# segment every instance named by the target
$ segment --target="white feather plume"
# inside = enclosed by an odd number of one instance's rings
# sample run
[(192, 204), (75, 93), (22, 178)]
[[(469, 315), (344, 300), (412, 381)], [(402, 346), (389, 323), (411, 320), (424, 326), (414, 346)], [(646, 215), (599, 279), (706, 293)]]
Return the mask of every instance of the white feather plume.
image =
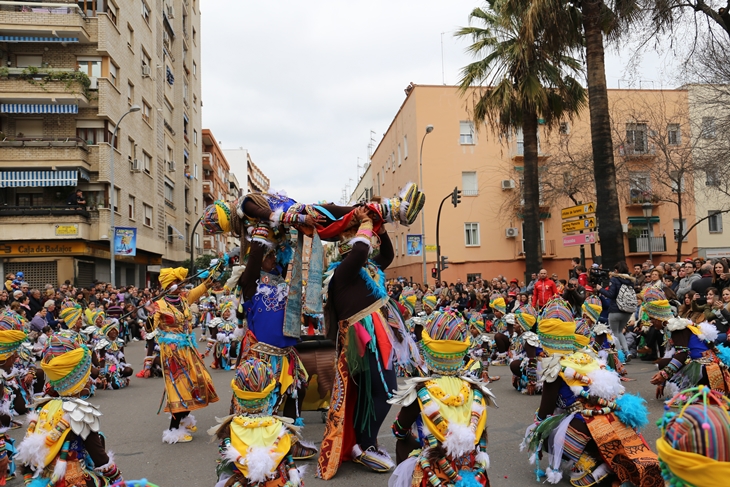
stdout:
[(250, 447), (247, 453), (243, 460), (248, 469), (248, 473), (247, 478), (255, 483), (262, 482), (272, 477), (276, 474), (275, 470), (277, 466), (274, 461), (271, 454), (270, 448), (266, 447)]
[(700, 332), (698, 336), (701, 340), (712, 343), (717, 339), (718, 335), (718, 331), (715, 325), (708, 322), (703, 322), (698, 325)]
[(36, 477), (45, 467), (45, 459), (50, 450), (45, 443), (46, 434), (41, 433), (32, 433), (24, 438), (18, 447), (14, 459), (19, 464), (24, 464), (30, 466), (36, 473)]
[(486, 470), (490, 468), (490, 458), (487, 452), (482, 451), (477, 454), (477, 455), (475, 459), (475, 462), (480, 465)]
[(172, 444), (176, 443), (183, 439), (188, 433), (185, 429), (177, 428), (172, 429), (168, 429), (163, 431), (162, 439), (163, 443), (167, 443)]
[(180, 421), (180, 426), (187, 428), (196, 426), (197, 422), (197, 421), (194, 415), (190, 414), (184, 418)]
[(552, 468), (548, 467), (546, 470), (547, 481), (552, 484), (558, 484), (562, 479), (562, 472), (559, 470), (553, 470)]
[(223, 452), (223, 456), (225, 460), (232, 464), (238, 462), (242, 457), (239, 451), (233, 447), (229, 445)]
[(590, 394), (609, 401), (614, 399), (625, 392), (625, 388), (621, 383), (620, 376), (615, 372), (600, 368), (589, 373), (588, 376), (591, 381), (589, 388)]
[(467, 426), (462, 425), (455, 423), (451, 423), (448, 428), (443, 445), (448, 454), (453, 458), (457, 458), (463, 456), (472, 451), (473, 451), (475, 443), (475, 433)]

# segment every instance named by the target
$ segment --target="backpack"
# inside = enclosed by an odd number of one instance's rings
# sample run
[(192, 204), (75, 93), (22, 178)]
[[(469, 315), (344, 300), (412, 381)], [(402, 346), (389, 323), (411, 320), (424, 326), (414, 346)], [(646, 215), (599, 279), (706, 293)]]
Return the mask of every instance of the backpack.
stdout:
[(623, 312), (633, 313), (636, 309), (638, 305), (635, 291), (631, 287), (627, 285), (622, 283), (617, 294), (616, 300), (616, 304), (619, 310)]

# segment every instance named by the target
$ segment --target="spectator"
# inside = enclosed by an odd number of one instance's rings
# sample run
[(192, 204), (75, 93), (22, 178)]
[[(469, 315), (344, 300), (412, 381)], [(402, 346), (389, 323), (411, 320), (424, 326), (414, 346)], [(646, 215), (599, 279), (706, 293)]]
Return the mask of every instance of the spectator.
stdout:
[(586, 289), (579, 284), (579, 280), (576, 278), (571, 278), (566, 285), (562, 295), (563, 299), (570, 304), (572, 311), (573, 309), (574, 316), (578, 317), (582, 315), (582, 306), (586, 298)]
[(702, 320), (702, 313), (694, 310), (694, 297), (696, 294), (694, 291), (690, 290), (685, 296), (682, 301), (682, 303), (679, 308), (678, 313), (681, 318), (687, 319), (695, 323), (700, 323)]
[(31, 331), (35, 331), (40, 333), (44, 327), (48, 326), (46, 321), (47, 309), (42, 307), (35, 315), (30, 322), (30, 327)]
[(532, 305), (537, 309), (541, 309), (554, 295), (558, 293), (557, 287), (554, 281), (548, 278), (548, 274), (546, 269), (541, 269), (538, 275), (538, 279), (533, 288), (533, 292)]
[(509, 284), (508, 293), (511, 292), (515, 293), (515, 294), (519, 293), (520, 290), (518, 284), (518, 280), (514, 278), (510, 280)]
[(9, 299), (8, 291), (4, 289), (0, 289), (0, 310), (1, 310), (9, 306), (10, 302), (10, 297)]
[(658, 267), (650, 271), (649, 278), (645, 283), (643, 287), (645, 288), (649, 287), (653, 287), (657, 289), (663, 289), (663, 281), (662, 279), (663, 275), (663, 271)]
[(569, 271), (569, 280), (572, 278), (577, 278), (578, 276), (578, 272), (577, 268), (581, 263), (580, 258), (574, 256), (571, 260), (571, 268)]
[(534, 290), (534, 287), (538, 279), (538, 275), (536, 273), (532, 273), (531, 276), (531, 280), (527, 286), (525, 290), (527, 294), (532, 295)]
[(589, 277), (586, 269), (584, 265), (580, 265), (575, 268), (577, 276), (578, 284), (584, 288), (586, 288), (589, 284)]
[(695, 272), (699, 272), (701, 268), (704, 264), (705, 263), (704, 259), (700, 257), (696, 257), (693, 261), (694, 269), (695, 267)]
[(713, 268), (712, 264), (708, 263), (702, 265), (700, 269), (700, 278), (693, 281), (691, 287), (692, 290), (696, 292), (700, 296), (693, 299), (698, 300), (698, 304), (705, 304), (706, 300), (706, 295), (708, 288), (712, 287), (713, 281)]
[(34, 289), (30, 291), (29, 300), (28, 304), (30, 309), (30, 315), (35, 316), (35, 314), (43, 308), (44, 303), (41, 298), (41, 294), (38, 289)]
[(53, 333), (53, 329), (49, 326), (45, 326), (41, 331), (43, 332), (39, 335), (36, 343), (37, 347), (33, 347), (40, 350), (44, 349), (50, 337)]
[(82, 209), (86, 206), (86, 202), (85, 198), (81, 189), (77, 189), (74, 193), (70, 194), (67, 200), (67, 205), (75, 207), (77, 209)]
[(628, 267), (625, 261), (620, 261), (614, 267), (614, 271), (611, 275), (608, 288), (603, 289), (599, 284), (597, 288), (601, 295), (607, 297), (610, 301), (608, 312), (608, 323), (616, 340), (617, 349), (623, 350), (628, 362), (630, 353), (623, 333), (624, 329), (632, 314), (632, 311), (625, 311), (619, 308), (617, 301), (618, 296), (622, 286), (628, 286), (633, 290), (635, 280), (632, 276), (628, 274)]
[(46, 314), (45, 318), (47, 325), (56, 330), (58, 329), (60, 323), (55, 315), (56, 305), (55, 300), (49, 300), (44, 303), (44, 307), (46, 310)]
[(677, 295), (680, 300), (683, 300), (684, 296), (692, 289), (692, 283), (697, 280), (701, 277), (695, 273), (695, 268), (693, 262), (685, 262), (683, 266), (685, 277), (681, 279), (676, 292)]
[(719, 290), (722, 290), (730, 286), (730, 274), (727, 266), (722, 260), (718, 260), (713, 266), (713, 279), (712, 286)]

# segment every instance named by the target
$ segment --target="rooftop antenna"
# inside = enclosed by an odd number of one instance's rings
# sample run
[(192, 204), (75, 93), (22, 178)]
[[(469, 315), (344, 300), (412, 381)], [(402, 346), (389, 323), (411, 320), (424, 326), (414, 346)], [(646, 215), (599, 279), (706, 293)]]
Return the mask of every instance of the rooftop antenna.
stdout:
[(373, 154), (373, 150), (375, 146), (375, 135), (376, 135), (375, 131), (371, 130), (370, 131), (370, 140), (368, 146), (368, 162), (371, 162), (371, 158)]
[(441, 35), (441, 51), (442, 71), (442, 85), (446, 85), (445, 81), (444, 60), (444, 50), (443, 37), (445, 33), (446, 32), (442, 32)]
[(357, 157), (357, 177), (358, 181), (359, 181), (361, 177), (360, 174), (360, 169), (364, 168), (363, 167), (360, 163), (360, 157)]

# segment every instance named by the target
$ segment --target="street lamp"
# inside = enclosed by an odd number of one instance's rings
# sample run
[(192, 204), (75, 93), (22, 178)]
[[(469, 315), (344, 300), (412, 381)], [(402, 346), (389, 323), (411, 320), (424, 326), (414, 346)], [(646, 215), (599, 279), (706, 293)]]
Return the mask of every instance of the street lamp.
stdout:
[(653, 210), (653, 206), (651, 202), (646, 202), (642, 204), (642, 210), (647, 223), (648, 235), (649, 260), (653, 265), (652, 242), (652, 232), (651, 219)]
[(115, 251), (114, 247), (115, 235), (115, 218), (114, 201), (116, 193), (114, 186), (114, 178), (115, 170), (114, 166), (115, 146), (116, 138), (119, 127), (123, 119), (130, 113), (140, 111), (141, 107), (138, 105), (134, 105), (119, 118), (115, 126), (111, 140), (110, 153), (110, 232), (110, 277), (113, 289), (116, 285), (115, 282)]
[[(422, 256), (423, 278), (424, 287), (428, 283), (426, 250), (425, 229), (425, 206), (421, 211), (421, 220), (422, 242)], [(419, 181), (420, 190), (423, 191), (423, 170), (422, 166), (423, 146), (426, 136), (432, 132), (434, 128), (433, 125), (427, 125), (426, 130), (421, 142), (419, 161), (419, 175), (420, 183)], [(439, 264), (437, 261), (437, 267)]]

